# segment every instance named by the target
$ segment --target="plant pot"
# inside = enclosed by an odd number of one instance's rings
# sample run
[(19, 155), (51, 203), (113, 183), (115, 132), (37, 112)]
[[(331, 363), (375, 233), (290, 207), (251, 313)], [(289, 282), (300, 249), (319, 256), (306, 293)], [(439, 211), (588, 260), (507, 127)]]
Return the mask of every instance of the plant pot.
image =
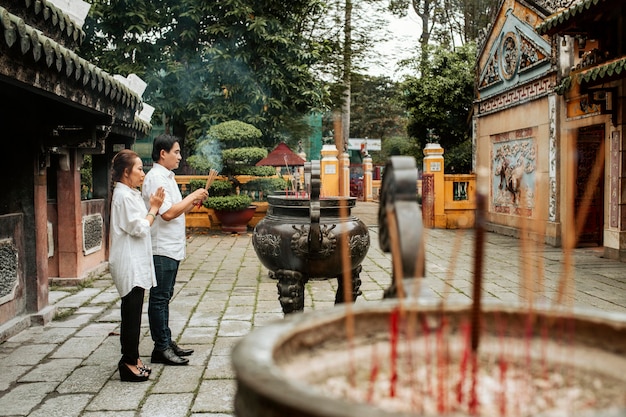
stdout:
[(233, 211), (215, 210), (216, 215), (221, 224), (221, 228), (223, 232), (232, 233), (247, 233), (247, 225), (254, 215), (256, 209), (256, 205), (251, 205), (244, 210)]

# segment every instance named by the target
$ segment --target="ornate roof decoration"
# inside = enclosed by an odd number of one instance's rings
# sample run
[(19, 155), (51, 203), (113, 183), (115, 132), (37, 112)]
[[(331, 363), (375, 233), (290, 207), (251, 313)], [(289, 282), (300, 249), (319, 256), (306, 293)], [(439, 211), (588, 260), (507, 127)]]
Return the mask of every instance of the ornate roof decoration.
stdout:
[(499, 33), (492, 33), (492, 41), (489, 50), (485, 51), (486, 59), (483, 67), (479, 69), (478, 88), (483, 98), (492, 96), (516, 85), (521, 85), (541, 75), (544, 67), (550, 66), (551, 44), (538, 35), (532, 26), (514, 14), (513, 10), (509, 9), (506, 13), (504, 22)]
[[(29, 55), (37, 63), (42, 63), (51, 70), (56, 71), (70, 81), (82, 84), (83, 88), (89, 88), (95, 92), (103, 95), (111, 100), (135, 111), (141, 110), (141, 98), (125, 85), (103, 70), (94, 65), (70, 50), (44, 35), (38, 30), (26, 24), (23, 19), (9, 12), (4, 8), (0, 6), (0, 41), (4, 41), (9, 48), (16, 49), (24, 56)], [(33, 0), (34, 3), (43, 3), (43, 0)], [(24, 0), (28, 3), (32, 0)]]
[(571, 21), (575, 17), (583, 14), (587, 11), (603, 3), (607, 3), (607, 0), (578, 0), (571, 4), (570, 6), (560, 10), (547, 17), (543, 22), (536, 26), (535, 30), (541, 35), (550, 34), (558, 30), (559, 27)]
[(580, 71), (562, 79), (561, 83), (555, 87), (555, 92), (562, 94), (571, 88), (574, 83), (581, 85), (588, 83), (606, 81), (615, 76), (620, 76), (623, 71), (626, 75), (626, 57), (624, 57), (619, 59), (596, 66), (592, 68)]

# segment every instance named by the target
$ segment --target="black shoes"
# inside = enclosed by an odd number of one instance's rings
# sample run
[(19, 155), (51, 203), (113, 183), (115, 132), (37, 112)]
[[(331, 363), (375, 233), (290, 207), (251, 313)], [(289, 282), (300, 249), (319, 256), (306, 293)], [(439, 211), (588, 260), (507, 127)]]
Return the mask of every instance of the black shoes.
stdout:
[(154, 349), (151, 356), (151, 363), (162, 363), (168, 365), (180, 366), (181, 365), (188, 365), (189, 359), (178, 356), (175, 352), (172, 347), (170, 347), (162, 351)]
[(187, 349), (179, 347), (176, 343), (177, 342), (172, 341), (170, 345), (176, 355), (181, 357), (185, 356), (189, 356), (195, 351), (192, 349)]
[(149, 377), (149, 373), (142, 369), (138, 368), (137, 369), (139, 373), (136, 373), (125, 363), (121, 361), (118, 364), (118, 373), (119, 371), (121, 381), (130, 382), (140, 382), (147, 381)]

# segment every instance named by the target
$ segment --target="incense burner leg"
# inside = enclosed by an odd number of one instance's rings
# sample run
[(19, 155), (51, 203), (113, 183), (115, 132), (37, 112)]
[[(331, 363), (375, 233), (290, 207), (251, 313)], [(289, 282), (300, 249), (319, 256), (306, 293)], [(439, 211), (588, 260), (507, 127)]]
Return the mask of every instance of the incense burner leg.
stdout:
[[(352, 302), (355, 302), (358, 297), (362, 292), (360, 289), (361, 284), (360, 273), (362, 268), (360, 265), (351, 271), (352, 293)], [(336, 293), (335, 304), (339, 304), (345, 302), (344, 287), (344, 282), (343, 275), (337, 276), (337, 281), (338, 285)]]
[(303, 311), (304, 307), (304, 289), (307, 279), (300, 272), (291, 270), (279, 270), (274, 272), (273, 277), (278, 280), (277, 287), (278, 291), (279, 301), (283, 310), (284, 314), (288, 314), (299, 311)]

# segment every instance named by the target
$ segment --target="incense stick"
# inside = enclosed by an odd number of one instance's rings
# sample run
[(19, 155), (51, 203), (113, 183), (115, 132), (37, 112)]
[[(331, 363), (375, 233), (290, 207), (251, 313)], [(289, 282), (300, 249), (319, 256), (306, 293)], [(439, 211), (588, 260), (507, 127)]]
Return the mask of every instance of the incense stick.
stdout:
[(208, 177), (206, 182), (205, 189), (208, 190), (210, 186), (215, 179), (217, 177), (218, 173), (215, 169), (210, 169)]

